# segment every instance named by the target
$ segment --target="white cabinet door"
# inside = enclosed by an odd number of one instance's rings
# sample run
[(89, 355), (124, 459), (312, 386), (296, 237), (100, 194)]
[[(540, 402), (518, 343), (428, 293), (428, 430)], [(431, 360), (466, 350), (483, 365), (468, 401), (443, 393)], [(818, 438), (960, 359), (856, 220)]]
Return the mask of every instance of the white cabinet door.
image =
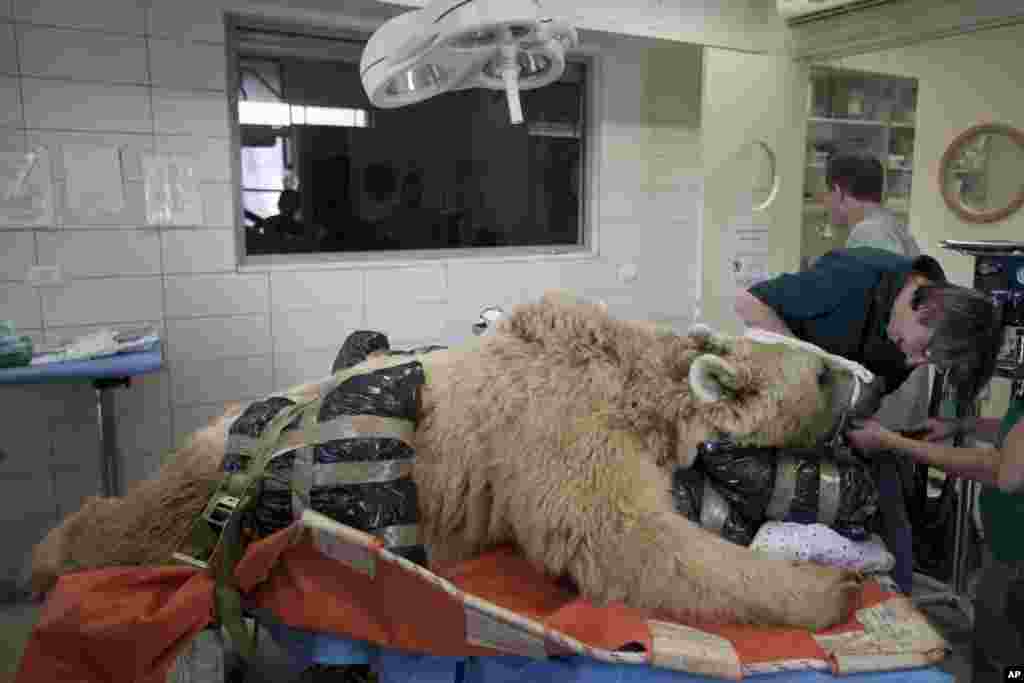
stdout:
[(808, 87), (807, 67), (785, 57), (750, 54), (712, 48), (704, 49), (701, 129), (703, 166), (705, 173), (702, 225), (702, 276), (700, 321), (727, 332), (739, 332), (742, 328), (733, 311), (733, 298), (739, 290), (733, 271), (736, 249), (735, 230), (750, 223), (752, 194), (764, 198), (764, 192), (751, 191), (760, 175), (743, 150), (745, 144), (760, 141), (773, 151), (777, 186), (774, 198), (765, 210), (753, 212), (754, 223), (767, 226), (769, 255), (766, 268), (773, 273), (795, 271), (799, 268), (803, 155)]

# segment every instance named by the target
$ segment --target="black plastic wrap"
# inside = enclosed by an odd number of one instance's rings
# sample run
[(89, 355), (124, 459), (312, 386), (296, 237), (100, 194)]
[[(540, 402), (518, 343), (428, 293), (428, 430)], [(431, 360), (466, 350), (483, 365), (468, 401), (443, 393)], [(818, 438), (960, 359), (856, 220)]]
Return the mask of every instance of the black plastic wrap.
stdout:
[(783, 521), (806, 523), (818, 522), (818, 502), (820, 487), (820, 462), (831, 458), (840, 478), (840, 496), (836, 519), (830, 527), (851, 540), (865, 540), (869, 535), (866, 526), (877, 510), (878, 489), (867, 465), (856, 459), (840, 462), (834, 460), (828, 450), (807, 450), (741, 447), (726, 441), (709, 441), (699, 445), (695, 469), (710, 477), (714, 486), (743, 518), (763, 521), (774, 490), (778, 459), (784, 455), (796, 460), (796, 484), (794, 498)]
[(345, 341), (335, 360), (331, 370), (332, 373), (352, 367), (363, 361), (372, 353), (376, 351), (386, 351), (390, 349), (389, 340), (385, 335), (379, 332), (367, 330), (359, 330), (350, 334)]
[[(701, 521), (701, 515), (706, 475), (694, 469), (678, 468), (674, 472), (671, 491), (676, 511), (699, 525)], [(730, 506), (730, 512), (723, 525), (720, 535), (727, 540), (746, 546), (752, 542), (757, 530), (760, 526), (759, 522), (744, 518), (734, 506)]]
[[(418, 525), (418, 505), (415, 483), (407, 474), (387, 481), (314, 487), (310, 491), (310, 508), (341, 523), (371, 533), (394, 527), (408, 527)], [(320, 423), (346, 416), (373, 416), (416, 421), (419, 390), (426, 378), (419, 362), (411, 362), (349, 377), (323, 397), (317, 417)], [(267, 467), (256, 503), (243, 520), (243, 525), (258, 537), (264, 537), (288, 526), (294, 521), (291, 486), (296, 455), (295, 451), (277, 456)], [(327, 442), (313, 446), (313, 467), (342, 463), (386, 462), (390, 463), (413, 462), (415, 450), (400, 439), (356, 436)], [(229, 432), (257, 439), (274, 415), (293, 401), (278, 396), (250, 405)], [(370, 351), (387, 349), (387, 338), (377, 333), (360, 332), (352, 334), (337, 362), (360, 363)], [(388, 546), (390, 551), (422, 564), (426, 561), (424, 546), (418, 545)], [(245, 465), (245, 457), (229, 452), (224, 458), (224, 470), (233, 471)]]

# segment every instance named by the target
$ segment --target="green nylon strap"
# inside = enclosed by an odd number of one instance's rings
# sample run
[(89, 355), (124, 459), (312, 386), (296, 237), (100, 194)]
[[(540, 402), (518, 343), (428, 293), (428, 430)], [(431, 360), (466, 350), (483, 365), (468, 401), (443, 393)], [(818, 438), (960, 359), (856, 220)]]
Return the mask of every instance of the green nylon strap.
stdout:
[(288, 451), (278, 448), (281, 433), (291, 423), (295, 416), (303, 411), (316, 415), (316, 410), (306, 410), (310, 405), (320, 403), (318, 399), (310, 402), (288, 406), (275, 416), (261, 435), (258, 452), (252, 454), (252, 459), (244, 472), (234, 473), (224, 479), (230, 494), (236, 495), (239, 501), (230, 515), (220, 540), (221, 553), (216, 563), (214, 601), (218, 619), (244, 659), (249, 662), (255, 652), (254, 636), (250, 634), (243, 621), (241, 595), (235, 580), (234, 573), (244, 551), (241, 535), (241, 523), (243, 514), (254, 502), (258, 494), (260, 481), (265, 470), (274, 457)]
[[(246, 447), (238, 453), (250, 459), (243, 471), (227, 474), (193, 526), (187, 539), (175, 554), (173, 559), (208, 570), (212, 559), (215, 578), (214, 601), (217, 617), (242, 656), (248, 660), (255, 652), (255, 634), (250, 634), (244, 623), (241, 596), (235, 581), (234, 572), (243, 555), (242, 516), (255, 502), (259, 494), (261, 481), (268, 466), (276, 457), (329, 439), (344, 436), (338, 432), (340, 425), (318, 424), (319, 407), (326, 392), (322, 386), (320, 396), (312, 400), (287, 406), (273, 417), (259, 437), (244, 442)], [(356, 433), (378, 429), (394, 432), (390, 436), (409, 442), (415, 424), (408, 420), (370, 416), (356, 416), (348, 420)], [(309, 489), (293, 471), (292, 494), (305, 507), (309, 507)], [(348, 369), (333, 376), (331, 384), (336, 387), (352, 376), (374, 371)], [(301, 426), (282, 437), (282, 431), (301, 413)], [(393, 541), (415, 541), (414, 534), (404, 530)]]

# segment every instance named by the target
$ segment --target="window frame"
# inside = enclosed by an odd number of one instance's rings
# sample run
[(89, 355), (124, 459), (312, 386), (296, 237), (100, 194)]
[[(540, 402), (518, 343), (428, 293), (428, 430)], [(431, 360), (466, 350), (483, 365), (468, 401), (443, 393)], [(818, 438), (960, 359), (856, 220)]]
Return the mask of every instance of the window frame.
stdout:
[[(227, 63), (231, 166), (231, 185), (237, 270), (241, 272), (259, 272), (311, 268), (338, 268), (371, 265), (433, 264), (449, 261), (469, 261), (480, 262), (534, 260), (589, 260), (598, 256), (598, 217), (600, 155), (599, 132), (603, 125), (599, 94), (602, 81), (602, 60), (593, 49), (578, 47), (566, 52), (567, 60), (582, 62), (586, 67), (583, 98), (584, 125), (581, 133), (584, 146), (580, 177), (581, 194), (580, 219), (581, 243), (573, 245), (475, 247), (390, 251), (293, 253), (289, 254), (249, 255), (246, 251), (242, 196), (241, 131), (238, 120), (240, 39), (241, 31), (265, 30), (311, 37), (311, 48), (297, 51), (293, 46), (279, 48), (282, 56), (324, 55), (312, 46), (316, 39), (362, 41), (369, 39), (374, 30), (351, 19), (334, 26), (238, 13), (225, 13), (226, 41), (225, 50)], [(276, 52), (269, 44), (259, 47), (269, 55)]]

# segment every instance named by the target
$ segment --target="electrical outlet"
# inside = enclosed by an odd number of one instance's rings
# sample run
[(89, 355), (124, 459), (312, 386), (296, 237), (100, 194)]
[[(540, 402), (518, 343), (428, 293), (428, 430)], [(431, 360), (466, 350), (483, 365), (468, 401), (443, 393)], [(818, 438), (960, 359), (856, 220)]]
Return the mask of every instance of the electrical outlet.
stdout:
[(28, 280), (29, 284), (35, 287), (50, 287), (64, 285), (63, 273), (58, 265), (51, 266), (33, 266), (28, 271)]

